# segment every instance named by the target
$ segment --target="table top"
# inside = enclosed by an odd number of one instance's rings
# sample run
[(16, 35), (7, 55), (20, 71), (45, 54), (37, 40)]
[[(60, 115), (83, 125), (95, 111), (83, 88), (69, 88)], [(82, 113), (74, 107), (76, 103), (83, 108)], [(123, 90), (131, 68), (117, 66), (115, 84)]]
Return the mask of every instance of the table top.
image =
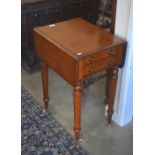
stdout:
[(121, 44), (125, 42), (127, 42), (126, 41), (97, 26), (94, 25), (81, 18), (75, 18), (69, 20), (49, 25), (38, 27), (37, 27), (33, 30), (39, 33), (44, 37), (54, 44), (63, 48), (65, 52), (75, 58), (83, 57), (92, 54)]

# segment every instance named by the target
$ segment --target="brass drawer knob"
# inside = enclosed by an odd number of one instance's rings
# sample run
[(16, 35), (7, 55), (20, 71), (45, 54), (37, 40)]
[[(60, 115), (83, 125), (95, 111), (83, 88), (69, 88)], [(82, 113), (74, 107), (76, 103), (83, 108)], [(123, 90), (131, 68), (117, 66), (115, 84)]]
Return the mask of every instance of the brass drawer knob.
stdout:
[(96, 70), (94, 68), (90, 68), (89, 70), (90, 72), (94, 72)]
[(93, 57), (89, 57), (89, 60), (88, 60), (90, 63), (94, 61), (94, 58)]
[(113, 55), (113, 52), (111, 48), (109, 51), (110, 56), (111, 55)]
[(109, 61), (109, 65), (112, 65), (113, 63), (110, 59)]

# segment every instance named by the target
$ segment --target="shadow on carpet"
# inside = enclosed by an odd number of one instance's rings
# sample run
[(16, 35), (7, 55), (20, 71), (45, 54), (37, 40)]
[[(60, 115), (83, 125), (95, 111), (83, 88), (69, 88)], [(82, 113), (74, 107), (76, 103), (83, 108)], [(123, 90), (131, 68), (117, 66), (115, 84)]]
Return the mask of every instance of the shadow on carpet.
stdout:
[(24, 155), (85, 155), (87, 154), (85, 150), (63, 129), (59, 123), (54, 120), (52, 116), (45, 112), (43, 112), (43, 107), (25, 90), (22, 86), (21, 91), (21, 105), (22, 103), (21, 110), (21, 154)]

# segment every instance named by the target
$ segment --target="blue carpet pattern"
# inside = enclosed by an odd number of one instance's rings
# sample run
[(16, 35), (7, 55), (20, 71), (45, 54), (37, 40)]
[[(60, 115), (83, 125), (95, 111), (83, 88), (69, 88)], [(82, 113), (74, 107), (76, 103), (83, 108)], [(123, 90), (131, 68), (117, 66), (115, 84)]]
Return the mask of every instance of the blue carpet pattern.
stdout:
[(85, 155), (87, 154), (85, 150), (80, 146), (78, 142), (77, 142), (62, 128), (60, 124), (53, 119), (53, 117), (46, 112), (43, 112), (43, 107), (25, 90), (22, 86), (21, 93), (21, 104), (22, 102), (21, 111), (21, 154), (24, 155)]

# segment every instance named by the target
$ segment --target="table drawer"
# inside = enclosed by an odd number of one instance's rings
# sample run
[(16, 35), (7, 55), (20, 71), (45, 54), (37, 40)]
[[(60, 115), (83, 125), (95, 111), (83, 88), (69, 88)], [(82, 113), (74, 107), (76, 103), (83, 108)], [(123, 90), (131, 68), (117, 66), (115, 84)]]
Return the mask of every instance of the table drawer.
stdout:
[(104, 59), (91, 63), (87, 65), (85, 65), (83, 72), (84, 70), (84, 76), (90, 75), (100, 71), (104, 69), (107, 69), (112, 67), (115, 63), (115, 58), (113, 57), (109, 57), (105, 59)]
[(98, 54), (93, 54), (80, 60), (79, 71), (80, 78), (83, 78), (98, 72), (103, 70), (106, 69), (113, 67), (116, 63), (116, 55), (117, 51), (116, 51), (117, 49), (115, 48), (111, 48), (113, 49), (109, 49), (102, 52), (96, 53)]
[(89, 56), (83, 60), (85, 64), (90, 64), (94, 63), (98, 61), (104, 61), (102, 60), (106, 61), (104, 60), (115, 57), (116, 53), (116, 49), (114, 48), (112, 49), (106, 50), (97, 54), (92, 54), (94, 55)]

